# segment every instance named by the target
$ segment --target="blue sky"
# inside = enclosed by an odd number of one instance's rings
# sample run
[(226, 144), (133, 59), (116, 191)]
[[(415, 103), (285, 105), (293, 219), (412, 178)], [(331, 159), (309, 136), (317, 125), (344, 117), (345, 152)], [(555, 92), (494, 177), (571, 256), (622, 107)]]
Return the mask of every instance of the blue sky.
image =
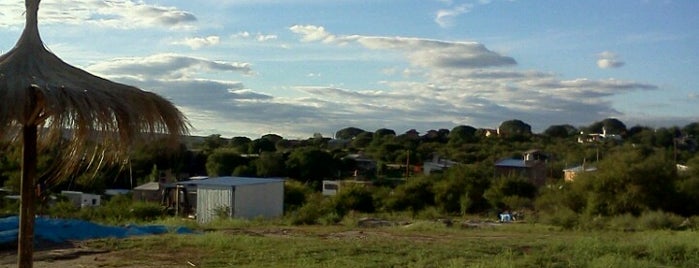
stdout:
[[(494, 129), (503, 121), (517, 118), (530, 124), (537, 133), (554, 124), (588, 125), (608, 117), (618, 118), (630, 127), (637, 124), (659, 127), (699, 122), (699, 15), (699, 1), (655, 0), (583, 1), (484, 0), (476, 1), (440, 0), (402, 1), (326, 0), (160, 1), (43, 0), (39, 12), (40, 30), (48, 48), (69, 63), (104, 77), (153, 91), (173, 101), (192, 122), (194, 135), (247, 136), (253, 138), (272, 132), (288, 138), (309, 138), (316, 132), (328, 137), (341, 128), (355, 126), (369, 131), (390, 127), (400, 134), (412, 128), (420, 132), (463, 125)], [(23, 28), (23, 0), (0, 1), (0, 52), (11, 49)]]

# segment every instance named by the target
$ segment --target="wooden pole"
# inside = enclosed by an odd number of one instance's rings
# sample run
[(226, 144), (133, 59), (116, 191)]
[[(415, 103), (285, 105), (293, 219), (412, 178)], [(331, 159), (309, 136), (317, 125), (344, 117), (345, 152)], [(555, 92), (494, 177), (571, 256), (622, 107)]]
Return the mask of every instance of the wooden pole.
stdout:
[(20, 191), (21, 195), (19, 227), (18, 242), (18, 267), (23, 268), (31, 268), (33, 265), (33, 252), (35, 213), (35, 195), (36, 185), (35, 181), (37, 161), (37, 125), (29, 125), (23, 127), (23, 143), (21, 180)]

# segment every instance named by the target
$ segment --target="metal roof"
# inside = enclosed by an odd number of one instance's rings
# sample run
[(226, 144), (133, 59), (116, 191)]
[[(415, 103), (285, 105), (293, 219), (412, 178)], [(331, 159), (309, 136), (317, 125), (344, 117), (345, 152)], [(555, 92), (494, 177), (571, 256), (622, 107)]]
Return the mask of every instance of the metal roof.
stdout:
[(495, 166), (508, 167), (517, 167), (524, 168), (528, 167), (525, 161), (520, 159), (505, 159), (498, 161), (495, 165)]
[(149, 182), (138, 186), (134, 188), (134, 190), (138, 190), (155, 191), (160, 190), (160, 183), (156, 182)]
[(596, 171), (597, 169), (596, 167), (588, 166), (584, 168), (584, 171), (582, 165), (570, 168), (568, 168), (563, 170), (564, 172), (568, 171), (569, 172), (585, 172)]
[(263, 178), (241, 177), (236, 177), (229, 176), (225, 177), (218, 177), (205, 179), (185, 181), (179, 182), (176, 184), (182, 185), (221, 186), (236, 186), (249, 185), (260, 184), (275, 183), (284, 182), (284, 179), (276, 178)]

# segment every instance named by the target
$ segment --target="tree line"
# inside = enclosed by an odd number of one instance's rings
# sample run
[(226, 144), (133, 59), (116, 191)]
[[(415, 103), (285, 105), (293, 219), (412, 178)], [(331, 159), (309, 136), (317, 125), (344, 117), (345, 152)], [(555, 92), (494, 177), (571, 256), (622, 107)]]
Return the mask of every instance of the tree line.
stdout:
[[(696, 138), (699, 134), (699, 123), (692, 123), (682, 127), (653, 128), (645, 126), (626, 127), (619, 119), (608, 118), (583, 127), (575, 127), (568, 124), (552, 125), (540, 133), (533, 133), (529, 124), (517, 119), (502, 122), (497, 129), (486, 129), (463, 125), (448, 129), (429, 130), (422, 134), (413, 129), (400, 134), (390, 129), (382, 128), (371, 132), (352, 126), (337, 131), (333, 139), (317, 134), (307, 139), (289, 140), (275, 134), (268, 134), (256, 139), (245, 137), (224, 138), (219, 135), (210, 135), (188, 147), (183, 145), (173, 150), (160, 143), (150, 143), (134, 148), (128, 163), (104, 169), (97, 174), (83, 174), (49, 186), (49, 190), (67, 189), (97, 192), (110, 188), (126, 188), (158, 178), (158, 170), (171, 170), (176, 174), (219, 176), (283, 177), (299, 183), (287, 187), (287, 205), (293, 209), (302, 209), (320, 191), (322, 179), (353, 179), (361, 165), (350, 155), (360, 155), (377, 163), (373, 169), (364, 171), (362, 178), (374, 182), (374, 187), (357, 189), (352, 187), (335, 198), (346, 200), (333, 205), (333, 211), (412, 211), (416, 213), (427, 208), (450, 214), (477, 213), (492, 213), (505, 210), (527, 210), (554, 214), (583, 215), (602, 215), (637, 214), (657, 210), (688, 216), (697, 214), (699, 201), (699, 161)], [(521, 158), (522, 152), (535, 148), (547, 153), (547, 186), (539, 187), (522, 177), (494, 177), (494, 162), (504, 158)], [(17, 187), (20, 150), (6, 143), (0, 162), (0, 176), (6, 188)], [(436, 155), (460, 164), (440, 173), (425, 175), (415, 168)], [(563, 170), (584, 163), (596, 166), (598, 171), (582, 174), (572, 183), (563, 182)], [(590, 143), (578, 143), (578, 136), (604, 132), (622, 137), (618, 140), (603, 140)], [(53, 153), (49, 150), (40, 157), (40, 174), (50, 173)], [(687, 171), (678, 171), (677, 164), (690, 167)]]

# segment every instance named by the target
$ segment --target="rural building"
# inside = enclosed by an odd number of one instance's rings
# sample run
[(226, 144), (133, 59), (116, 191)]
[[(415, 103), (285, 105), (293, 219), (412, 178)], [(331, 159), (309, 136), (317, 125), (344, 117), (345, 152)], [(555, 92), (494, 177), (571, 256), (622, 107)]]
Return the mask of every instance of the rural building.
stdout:
[(583, 132), (581, 132), (579, 137), (578, 138), (578, 143), (596, 143), (603, 142), (608, 140), (617, 141), (621, 141), (622, 139), (620, 135), (616, 134), (608, 134), (606, 128), (602, 127), (602, 133), (594, 133), (586, 134)]
[(538, 150), (528, 150), (523, 155), (523, 159), (519, 159), (509, 158), (498, 161), (495, 165), (495, 177), (497, 178), (507, 176), (518, 176), (526, 179), (535, 185), (540, 186), (545, 184), (546, 180), (546, 169), (547, 155)]
[(354, 161), (356, 165), (356, 169), (352, 171), (352, 176), (356, 180), (364, 180), (371, 176), (371, 174), (376, 174), (377, 165), (376, 161), (360, 153), (357, 154), (350, 154), (342, 158), (344, 160), (350, 159)]
[(374, 183), (370, 181), (348, 180), (322, 180), (322, 194), (325, 196), (333, 196), (337, 194), (343, 187), (347, 187), (349, 185), (355, 185), (370, 186)]
[(101, 196), (94, 194), (87, 194), (82, 192), (74, 191), (62, 191), (61, 194), (69, 199), (75, 206), (80, 208), (87, 207), (92, 207), (99, 206), (101, 202)]
[(435, 154), (434, 154), (432, 159), (430, 160), (432, 161), (425, 161), (423, 164), (423, 172), (425, 175), (429, 175), (432, 173), (438, 173), (443, 171), (459, 163), (454, 161), (453, 161), (439, 157), (439, 155)]
[(597, 170), (597, 168), (596, 167), (581, 165), (576, 167), (568, 168), (563, 170), (564, 174), (564, 181), (568, 182), (572, 182), (578, 174), (580, 174), (584, 172), (592, 172)]
[(133, 189), (133, 200), (136, 201), (157, 202), (161, 202), (162, 196), (162, 184), (158, 182), (149, 182), (138, 186)]
[(177, 183), (181, 185), (196, 185), (196, 218), (199, 223), (204, 223), (212, 221), (223, 214), (228, 217), (237, 218), (254, 218), (258, 217), (271, 218), (283, 216), (284, 192), (284, 179), (237, 177), (219, 177), (199, 180), (193, 180)]

